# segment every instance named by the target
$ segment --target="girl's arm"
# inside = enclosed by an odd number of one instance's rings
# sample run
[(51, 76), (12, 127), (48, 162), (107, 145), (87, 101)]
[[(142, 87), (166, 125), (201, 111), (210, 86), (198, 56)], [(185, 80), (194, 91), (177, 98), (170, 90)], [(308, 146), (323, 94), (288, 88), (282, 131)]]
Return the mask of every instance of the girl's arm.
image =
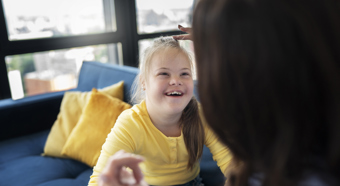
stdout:
[(123, 112), (118, 118), (114, 126), (111, 131), (107, 137), (105, 142), (102, 147), (101, 153), (99, 157), (96, 165), (93, 169), (93, 175), (92, 173), (88, 186), (98, 186), (98, 180), (99, 176), (102, 172), (106, 166), (108, 162), (110, 157), (114, 155), (117, 151), (123, 150), (128, 153), (133, 153), (136, 148), (136, 140), (132, 137), (137, 137), (129, 132), (137, 129), (134, 128), (133, 130), (129, 129), (134, 127), (134, 123), (131, 119), (130, 113), (132, 112), (130, 109)]

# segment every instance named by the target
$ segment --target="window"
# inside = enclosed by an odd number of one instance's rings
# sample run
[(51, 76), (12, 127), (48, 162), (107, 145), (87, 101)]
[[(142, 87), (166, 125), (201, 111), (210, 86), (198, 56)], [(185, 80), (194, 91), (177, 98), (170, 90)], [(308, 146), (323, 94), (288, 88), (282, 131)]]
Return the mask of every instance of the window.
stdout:
[(3, 0), (8, 36), (9, 40), (16, 40), (40, 38), (79, 35), (98, 33), (102, 33), (108, 31), (116, 31), (115, 17), (114, 13), (111, 18), (114, 23), (107, 25), (105, 22), (103, 0)]
[[(12, 98), (17, 99), (32, 95), (68, 89), (75, 87), (78, 71), (83, 60), (93, 60), (137, 67), (139, 54), (144, 46), (139, 44), (146, 40), (161, 36), (168, 36), (182, 33), (177, 30), (177, 25), (190, 26), (192, 12), (194, 0), (124, 0), (120, 1), (108, 0), (2, 0), (0, 4), (0, 99)], [(44, 88), (36, 88), (40, 82), (45, 83)], [(69, 83), (61, 84), (57, 83), (65, 80)]]
[(119, 33), (116, 33), (117, 29), (114, 1), (110, 0), (3, 0), (0, 4), (4, 22), (0, 22), (4, 29), (0, 32), (0, 36), (2, 41), (0, 50), (1, 60), (0, 68), (1, 72), (0, 90), (0, 99), (11, 97), (14, 99), (18, 99), (28, 96), (51, 92), (71, 89), (77, 87), (77, 76), (83, 61), (88, 60), (109, 63), (123, 64), (122, 43), (119, 37)]
[(6, 62), (12, 97), (14, 99), (19, 99), (28, 96), (50, 92), (66, 90), (76, 88), (77, 84), (78, 75), (83, 61), (97, 61), (107, 63), (114, 61), (119, 63), (121, 59), (119, 52), (120, 44), (110, 44), (108, 45), (103, 45), (80, 47), (68, 49), (50, 51), (8, 56), (6, 58)]
[(173, 0), (169, 1), (159, 0), (136, 0), (137, 20), (138, 24), (137, 29), (138, 27), (138, 33), (141, 34), (175, 30), (178, 24), (182, 24), (182, 26), (190, 26), (192, 10), (193, 8), (193, 0)]

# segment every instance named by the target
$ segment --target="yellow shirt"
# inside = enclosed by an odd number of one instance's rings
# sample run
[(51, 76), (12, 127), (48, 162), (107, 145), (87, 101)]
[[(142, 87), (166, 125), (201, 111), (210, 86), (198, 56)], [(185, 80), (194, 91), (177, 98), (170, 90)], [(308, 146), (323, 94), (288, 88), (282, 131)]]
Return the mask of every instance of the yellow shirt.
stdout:
[[(105, 166), (110, 156), (122, 149), (128, 152), (143, 156), (145, 160), (140, 166), (146, 182), (151, 185), (172, 185), (183, 184), (192, 180), (198, 176), (200, 169), (198, 161), (191, 171), (187, 170), (188, 156), (182, 133), (182, 135), (178, 137), (168, 137), (166, 136), (154, 126), (149, 117), (144, 100), (142, 103), (135, 105), (130, 109), (123, 111), (121, 115), (120, 115), (102, 147), (101, 154), (95, 167), (89, 183), (90, 186), (97, 185), (98, 177)], [(217, 137), (213, 133), (206, 124), (204, 124), (205, 134), (205, 144), (210, 150), (213, 155), (213, 158), (217, 163), (223, 173), (224, 173), (231, 159), (231, 155), (228, 149), (218, 141)]]

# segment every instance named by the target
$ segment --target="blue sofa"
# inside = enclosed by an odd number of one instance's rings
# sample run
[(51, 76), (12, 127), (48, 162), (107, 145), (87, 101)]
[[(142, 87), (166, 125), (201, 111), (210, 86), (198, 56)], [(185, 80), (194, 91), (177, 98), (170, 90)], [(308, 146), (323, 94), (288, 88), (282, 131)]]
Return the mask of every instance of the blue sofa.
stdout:
[[(34, 96), (15, 101), (11, 99), (0, 100), (0, 119), (1, 123), (0, 138), (0, 186), (68, 186), (87, 185), (89, 178), (92, 173), (92, 168), (82, 163), (75, 160), (42, 156), (43, 151), (47, 137), (52, 126), (58, 115), (64, 91)], [(90, 91), (93, 87), (98, 88), (102, 88), (118, 82), (124, 79), (124, 90), (125, 94), (124, 101), (128, 102), (130, 98), (129, 91), (133, 81), (138, 72), (137, 68), (125, 66), (121, 66), (96, 62), (84, 62), (79, 75), (78, 88), (69, 91)], [(205, 185), (223, 185), (225, 179), (213, 159), (208, 148), (204, 147), (203, 156), (201, 160), (201, 176)]]

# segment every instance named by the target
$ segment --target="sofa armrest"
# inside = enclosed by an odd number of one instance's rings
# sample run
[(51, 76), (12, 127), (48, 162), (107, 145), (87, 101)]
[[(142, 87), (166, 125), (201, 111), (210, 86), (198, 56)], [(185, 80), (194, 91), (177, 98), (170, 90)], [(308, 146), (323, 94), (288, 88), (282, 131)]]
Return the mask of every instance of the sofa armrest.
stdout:
[(0, 101), (0, 141), (11, 138), (21, 136), (38, 132), (43, 130), (50, 129), (56, 119), (59, 112), (61, 102), (65, 91), (57, 92), (39, 95), (29, 97), (18, 100), (6, 99)]

